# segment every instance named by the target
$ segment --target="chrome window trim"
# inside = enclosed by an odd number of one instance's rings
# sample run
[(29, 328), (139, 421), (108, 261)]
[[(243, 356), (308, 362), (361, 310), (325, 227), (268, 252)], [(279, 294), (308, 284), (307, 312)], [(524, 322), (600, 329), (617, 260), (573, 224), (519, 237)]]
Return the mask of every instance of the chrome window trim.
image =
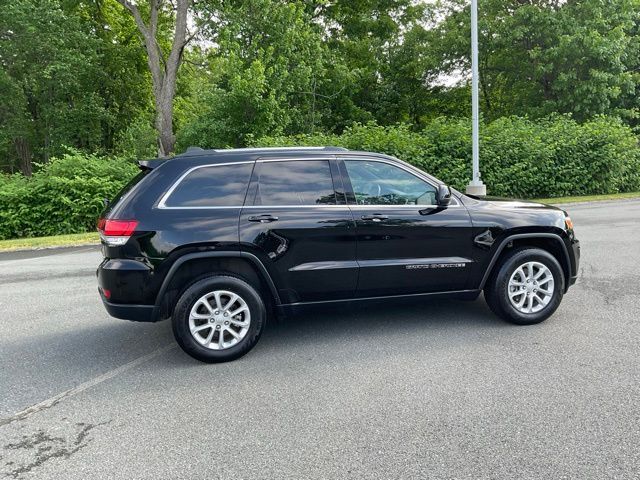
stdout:
[[(413, 205), (409, 204), (397, 205), (357, 205), (317, 204), (312, 205), (263, 205), (251, 206), (247, 205), (242, 207), (235, 207), (233, 208), (256, 209), (266, 209), (289, 208), (334, 208), (367, 209), (398, 209), (407, 208), (420, 210), (430, 208), (438, 208), (441, 206), (435, 205)], [(231, 207), (223, 207), (227, 209)], [(449, 206), (453, 207), (455, 206), (451, 205)]]
[(157, 208), (162, 209), (209, 209), (232, 208), (241, 208), (243, 207), (229, 206), (167, 206), (166, 202), (171, 195), (183, 180), (191, 173), (196, 170), (204, 168), (213, 167), (234, 165), (247, 164), (252, 164), (256, 162), (252, 160), (248, 161), (229, 162), (212, 164), (199, 165), (189, 169), (181, 175), (163, 195), (157, 205)]
[[(289, 209), (294, 208), (329, 208), (334, 209), (336, 208), (360, 210), (365, 209), (417, 209), (419, 210), (441, 208), (437, 205), (413, 205), (409, 204), (397, 205), (353, 205), (315, 204), (313, 205), (247, 205), (243, 206), (239, 205), (229, 206), (178, 206), (172, 207), (168, 206), (158, 207), (164, 209), (251, 209), (276, 209), (285, 208)], [(454, 208), (459, 207), (459, 205), (450, 205), (445, 208)]]
[[(315, 157), (294, 157), (260, 158), (256, 160), (229, 162), (199, 165), (192, 167), (182, 174), (161, 197), (156, 209), (177, 210), (192, 209), (196, 210), (219, 209), (240, 209), (244, 208), (251, 209), (296, 208), (347, 208), (359, 210), (364, 209), (401, 209), (406, 208), (433, 209), (441, 207), (437, 205), (414, 205), (408, 204), (398, 205), (378, 204), (351, 205), (325, 204), (303, 205), (261, 205), (257, 206), (251, 205), (219, 206), (167, 206), (166, 202), (173, 192), (186, 177), (194, 171), (203, 168), (245, 164), (278, 162), (295, 161), (318, 160), (330, 161), (335, 159), (357, 161), (369, 161), (385, 163), (402, 169), (422, 180), (438, 190), (431, 180), (424, 177), (419, 170), (407, 167), (398, 161), (391, 161), (375, 157), (358, 156), (350, 157), (343, 153), (338, 157), (332, 154)], [(452, 200), (456, 204), (450, 204), (445, 208), (456, 208), (461, 206), (459, 200), (452, 194)]]

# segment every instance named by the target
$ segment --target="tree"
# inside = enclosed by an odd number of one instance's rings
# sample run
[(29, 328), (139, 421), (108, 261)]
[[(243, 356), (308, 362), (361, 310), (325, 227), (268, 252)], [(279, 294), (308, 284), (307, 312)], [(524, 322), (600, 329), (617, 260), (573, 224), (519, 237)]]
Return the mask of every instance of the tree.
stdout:
[[(637, 60), (633, 29), (638, 20), (640, 4), (637, 0), (615, 0), (604, 2), (600, 0), (530, 0), (484, 0), (479, 3), (480, 80), (483, 112), (490, 118), (513, 114), (544, 115), (554, 112), (572, 113), (576, 119), (586, 119), (598, 114), (635, 115), (624, 106), (624, 99), (634, 92), (637, 79), (633, 72), (632, 62)], [(458, 70), (469, 71), (469, 8), (462, 0), (449, 0), (445, 2), (444, 20), (433, 32), (432, 48), (442, 73), (450, 73)]]
[[(146, 21), (138, 5), (129, 0), (118, 0), (132, 15), (143, 39), (147, 55), (148, 67), (152, 77), (153, 93), (155, 109), (155, 125), (158, 135), (158, 156), (168, 156), (174, 151), (175, 139), (173, 127), (173, 103), (176, 92), (176, 83), (179, 68), (181, 64), (185, 47), (194, 36), (188, 33), (188, 16), (193, 0), (175, 0), (175, 7), (164, 0), (148, 0), (148, 17)], [(170, 42), (170, 46), (167, 55), (162, 47), (162, 36), (168, 33), (160, 30), (166, 25), (159, 23), (163, 16), (171, 18), (172, 22), (170, 29), (173, 37)]]
[(56, 0), (18, 0), (3, 3), (0, 16), (0, 100), (0, 151), (5, 158), (16, 159), (24, 175), (31, 175), (33, 157), (46, 161), (65, 144), (90, 149), (99, 149), (102, 141), (102, 126), (109, 114), (99, 93), (101, 76), (98, 51), (99, 43), (87, 30), (79, 18), (64, 11)]
[(209, 38), (217, 46), (198, 58), (192, 51), (190, 60), (206, 64), (205, 68), (195, 74), (192, 100), (194, 107), (180, 135), (179, 147), (194, 145), (214, 147), (245, 145), (249, 139), (265, 135), (311, 132), (322, 122), (328, 88), (327, 84), (328, 52), (317, 29), (299, 3), (276, 0), (246, 0), (238, 3), (233, 2), (220, 10), (215, 23), (215, 31), (209, 30)]
[(427, 89), (423, 80), (425, 71), (412, 68), (421, 63), (420, 59), (410, 58), (411, 66), (402, 70), (410, 75), (405, 82), (391, 66), (395, 59), (400, 59), (408, 50), (401, 50), (409, 31), (412, 42), (420, 36), (428, 8), (427, 3), (410, 0), (340, 0), (329, 2), (315, 2), (304, 0), (307, 10), (322, 29), (331, 54), (331, 64), (342, 66), (334, 72), (344, 87), (333, 101), (332, 115), (328, 119), (338, 131), (355, 121), (360, 122), (376, 120), (380, 123), (390, 123), (417, 118), (419, 114), (413, 109), (413, 101), (405, 102), (404, 94), (410, 92), (419, 95)]

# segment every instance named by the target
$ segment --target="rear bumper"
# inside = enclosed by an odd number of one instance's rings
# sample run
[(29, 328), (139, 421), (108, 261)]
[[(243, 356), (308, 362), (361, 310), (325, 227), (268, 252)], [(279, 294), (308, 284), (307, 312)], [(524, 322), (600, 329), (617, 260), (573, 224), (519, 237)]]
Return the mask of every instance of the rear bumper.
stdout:
[(148, 287), (151, 282), (150, 268), (141, 262), (130, 259), (104, 259), (97, 269), (98, 290), (105, 308), (110, 315), (116, 318), (141, 322), (153, 322), (158, 320), (157, 310), (149, 293)]
[(155, 307), (152, 305), (136, 305), (118, 304), (109, 302), (101, 295), (102, 300), (106, 310), (112, 316), (116, 318), (133, 321), (142, 322), (153, 322), (157, 321), (157, 316), (155, 313)]

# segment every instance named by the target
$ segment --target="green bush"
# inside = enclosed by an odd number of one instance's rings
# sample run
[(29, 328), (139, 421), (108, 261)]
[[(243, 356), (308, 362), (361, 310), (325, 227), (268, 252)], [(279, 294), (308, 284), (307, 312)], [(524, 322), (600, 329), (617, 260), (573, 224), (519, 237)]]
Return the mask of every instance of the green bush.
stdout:
[(103, 198), (113, 198), (121, 188), (138, 172), (135, 164), (117, 158), (104, 158), (72, 151), (62, 157), (52, 160), (40, 169), (29, 179), (19, 174), (9, 175), (0, 175), (0, 239), (86, 232), (95, 228), (96, 219), (103, 208)]
[[(630, 129), (616, 119), (602, 117), (580, 124), (566, 116), (555, 115), (544, 119), (534, 120), (516, 117), (502, 118), (481, 127), (481, 172), (491, 195), (527, 198), (614, 193), (640, 190), (640, 151), (637, 138)], [(342, 146), (354, 150), (364, 150), (387, 153), (419, 167), (459, 189), (464, 189), (471, 176), (471, 128), (469, 120), (440, 118), (431, 122), (420, 132), (413, 131), (406, 125), (383, 127), (375, 125), (357, 125), (347, 130), (341, 135), (305, 135), (289, 137), (266, 137), (256, 141), (255, 146), (326, 145)]]

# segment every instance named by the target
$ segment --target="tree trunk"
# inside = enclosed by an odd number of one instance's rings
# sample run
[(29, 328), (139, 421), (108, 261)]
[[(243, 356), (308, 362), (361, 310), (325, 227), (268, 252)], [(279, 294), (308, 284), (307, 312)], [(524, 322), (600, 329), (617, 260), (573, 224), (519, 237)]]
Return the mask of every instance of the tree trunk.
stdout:
[(22, 173), (26, 176), (32, 176), (32, 155), (29, 143), (26, 139), (21, 137), (14, 139), (14, 145), (18, 156), (20, 161), (20, 169)]
[(155, 127), (158, 133), (158, 156), (163, 157), (169, 155), (173, 152), (175, 143), (175, 136), (173, 132), (173, 126), (172, 122), (173, 116), (173, 94), (164, 90), (155, 101), (156, 116), (155, 117)]
[(175, 138), (173, 131), (173, 104), (176, 88), (177, 73), (180, 66), (184, 49), (193, 36), (187, 37), (188, 12), (193, 0), (175, 0), (175, 22), (171, 50), (165, 58), (156, 37), (157, 33), (159, 12), (164, 0), (150, 0), (150, 11), (148, 24), (144, 21), (136, 4), (126, 0), (117, 0), (130, 11), (143, 38), (146, 51), (149, 70), (152, 78), (155, 110), (155, 126), (158, 137), (158, 156), (164, 157), (174, 152)]

